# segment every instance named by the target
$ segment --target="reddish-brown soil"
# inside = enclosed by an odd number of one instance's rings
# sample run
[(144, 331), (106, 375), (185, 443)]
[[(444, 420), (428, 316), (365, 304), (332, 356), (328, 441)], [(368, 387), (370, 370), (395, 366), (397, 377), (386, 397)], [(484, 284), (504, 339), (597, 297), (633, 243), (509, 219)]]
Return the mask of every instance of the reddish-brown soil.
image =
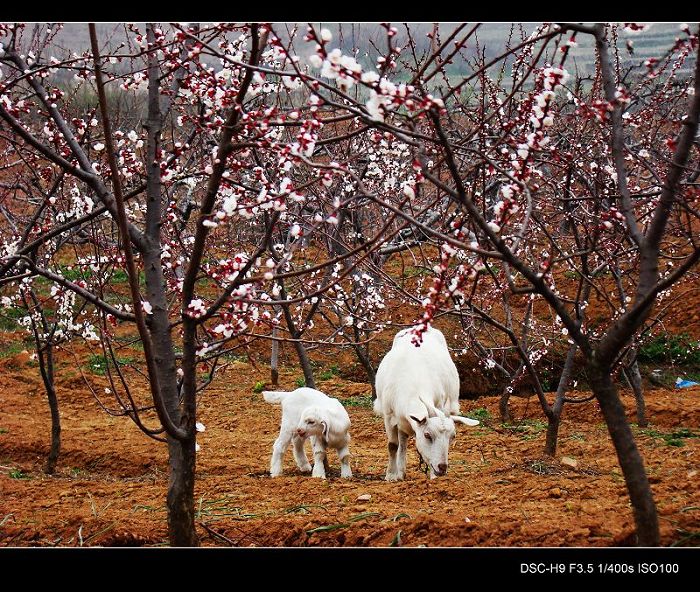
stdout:
[[(512, 406), (519, 423), (504, 427), (497, 419), (497, 399), (489, 398), (462, 402), (463, 412), (486, 408), (493, 418), (476, 428), (459, 427), (447, 477), (430, 481), (419, 471), (417, 453), (411, 444), (407, 480), (400, 483), (385, 483), (386, 441), (381, 420), (365, 405), (370, 386), (333, 378), (318, 385), (329, 394), (365, 404), (348, 406), (352, 421), (353, 480), (339, 479), (336, 454), (330, 453), (330, 479), (317, 480), (296, 471), (290, 451), (285, 460), (285, 476), (272, 480), (267, 473), (272, 444), (278, 432), (280, 408), (266, 404), (252, 389), (257, 381), (268, 379), (265, 371), (238, 361), (201, 398), (200, 417), (207, 430), (199, 435), (198, 478), (196, 485), (197, 524), (203, 545), (280, 546), (389, 546), (392, 542), (407, 546), (607, 546), (632, 544), (633, 521), (626, 488), (596, 403), (566, 407), (557, 459), (543, 460), (544, 424), (536, 399), (515, 399)], [(56, 475), (46, 476), (42, 470), (48, 448), (49, 414), (38, 372), (25, 352), (0, 361), (0, 545), (167, 545), (165, 501), (167, 470), (165, 446), (147, 438), (125, 417), (111, 417), (101, 410), (78, 374), (58, 382), (63, 425), (63, 447)], [(682, 427), (697, 435), (700, 422), (700, 387), (676, 391), (659, 390), (648, 392), (649, 431), (635, 428), (658, 505), (663, 544), (696, 544), (700, 538), (700, 437), (671, 437)], [(292, 388), (299, 371), (289, 367), (282, 372), (282, 387)], [(563, 455), (578, 462), (574, 469), (560, 464)], [(106, 378), (92, 376), (94, 385), (106, 387)], [(369, 501), (356, 501), (363, 494), (372, 495)], [(629, 410), (633, 409), (632, 399), (624, 398)]]

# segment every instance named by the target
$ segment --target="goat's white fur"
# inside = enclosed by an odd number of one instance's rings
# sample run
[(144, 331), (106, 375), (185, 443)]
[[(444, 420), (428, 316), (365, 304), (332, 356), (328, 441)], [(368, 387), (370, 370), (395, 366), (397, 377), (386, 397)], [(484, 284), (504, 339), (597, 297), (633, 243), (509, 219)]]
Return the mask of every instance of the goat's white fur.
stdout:
[(428, 465), (431, 479), (447, 472), (449, 446), (455, 436), (455, 421), (470, 426), (478, 425), (479, 421), (459, 416), (459, 376), (455, 365), (452, 360), (443, 334), (437, 329), (429, 328), (423, 334), (420, 346), (413, 345), (413, 329), (401, 330), (395, 337), (391, 349), (383, 359), (376, 373), (376, 387), (377, 397), (374, 404), (374, 412), (384, 417), (385, 428), (389, 442), (389, 461), (385, 480), (392, 481), (404, 479), (406, 466), (406, 445), (409, 437), (415, 434), (417, 451)]
[[(326, 453), (327, 447), (336, 448), (341, 464), (341, 477), (346, 478), (353, 477), (349, 461), (350, 419), (347, 412), (340, 402), (315, 389), (303, 387), (291, 392), (263, 391), (265, 402), (282, 405), (282, 417), (279, 435), (274, 444), (270, 472), (272, 478), (282, 475), (283, 457), (289, 445), (293, 444), (294, 458), (299, 469), (304, 472), (312, 472), (313, 477), (325, 478), (327, 465)], [(314, 457), (313, 471), (304, 450), (304, 443), (307, 438), (311, 439)]]

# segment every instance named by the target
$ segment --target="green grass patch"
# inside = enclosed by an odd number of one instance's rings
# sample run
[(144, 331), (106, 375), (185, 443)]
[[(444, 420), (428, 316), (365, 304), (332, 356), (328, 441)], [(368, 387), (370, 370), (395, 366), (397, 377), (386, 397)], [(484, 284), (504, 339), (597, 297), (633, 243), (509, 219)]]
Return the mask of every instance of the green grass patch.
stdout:
[(409, 278), (423, 276), (428, 276), (432, 274), (432, 271), (423, 267), (409, 266), (405, 268), (403, 275), (404, 278)]
[(306, 386), (306, 382), (304, 377), (298, 377), (295, 381), (296, 386), (299, 388)]
[(221, 357), (227, 361), (241, 363), (247, 363), (248, 359), (247, 355), (236, 354), (229, 352), (224, 352)]
[(342, 404), (346, 407), (353, 407), (372, 408), (373, 403), (371, 395), (355, 395), (343, 399), (339, 399)]
[(554, 374), (553, 371), (547, 368), (541, 368), (539, 377), (540, 383), (544, 392), (551, 392), (555, 390), (559, 379), (559, 377)]
[(118, 269), (115, 270), (110, 279), (110, 283), (119, 284), (128, 282), (128, 273), (124, 270)]
[(508, 423), (502, 424), (502, 428), (514, 433), (521, 435), (522, 439), (527, 440), (535, 439), (539, 434), (547, 429), (547, 423), (538, 419), (526, 419), (514, 424)]
[(261, 393), (265, 388), (265, 383), (262, 381), (257, 381), (254, 386), (253, 388), (253, 392), (257, 393)]
[(323, 371), (319, 376), (319, 380), (329, 380), (334, 377), (339, 375), (339, 369), (336, 363), (330, 366), (331, 367)]
[(381, 516), (376, 512), (365, 512), (347, 519), (347, 522), (334, 524), (321, 526), (306, 530), (306, 534), (309, 535), (320, 532), (327, 532), (350, 527), (354, 523), (373, 517)]
[(679, 428), (669, 432), (662, 432), (652, 428), (646, 428), (644, 429), (639, 429), (639, 433), (643, 434), (647, 436), (662, 440), (667, 446), (678, 447), (684, 447), (684, 440), (690, 438), (700, 438), (700, 433), (695, 432), (688, 428)]
[(20, 479), (24, 480), (26, 479), (30, 479), (31, 477), (19, 469), (11, 469), (8, 474), (10, 478), (15, 479)]
[(326, 506), (318, 504), (301, 504), (285, 509), (283, 511), (284, 514), (298, 514), (296, 513), (307, 514), (312, 512), (309, 508), (318, 508), (326, 510)]
[(241, 506), (229, 505), (233, 500), (232, 496), (223, 496), (223, 497), (211, 500), (206, 500), (201, 496), (195, 514), (195, 519), (201, 519), (205, 517), (210, 521), (215, 521), (224, 518), (238, 520), (245, 520), (262, 516), (262, 514), (246, 513)]
[(3, 346), (0, 350), (0, 359), (2, 359), (14, 356), (28, 348), (23, 342), (13, 342)]
[(482, 424), (491, 420), (492, 418), (491, 414), (488, 409), (484, 408), (480, 408), (463, 413), (463, 416), (480, 421)]
[(670, 545), (671, 547), (686, 546), (697, 546), (700, 542), (700, 531), (690, 531), (683, 529), (676, 529), (680, 537)]
[(145, 505), (136, 504), (133, 508), (133, 512), (141, 511), (146, 512), (163, 512), (167, 511), (167, 507), (160, 507)]
[[(106, 373), (108, 366), (113, 363), (111, 359), (101, 354), (92, 354), (88, 356), (87, 367), (93, 374), (104, 376)], [(116, 359), (119, 366), (134, 362), (134, 358), (129, 356), (121, 357), (117, 356)]]
[(687, 334), (682, 334), (678, 335), (662, 335), (651, 340), (641, 347), (638, 354), (638, 358), (640, 362), (651, 363), (659, 363), (693, 365), (700, 365), (700, 342), (692, 340)]
[(61, 266), (61, 273), (66, 280), (73, 282), (80, 279), (86, 279), (91, 278), (93, 274), (92, 270), (88, 269), (84, 271), (78, 268), (70, 268)]
[(25, 310), (21, 308), (9, 308), (0, 313), (0, 330), (11, 331), (16, 330), (21, 327), (18, 320), (27, 314)]

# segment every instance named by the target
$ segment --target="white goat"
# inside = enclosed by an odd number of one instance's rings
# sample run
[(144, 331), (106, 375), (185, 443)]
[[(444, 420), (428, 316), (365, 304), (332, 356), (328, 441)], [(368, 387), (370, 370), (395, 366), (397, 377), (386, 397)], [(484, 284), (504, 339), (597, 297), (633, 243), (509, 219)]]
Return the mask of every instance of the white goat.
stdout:
[(376, 399), (374, 405), (375, 413), (384, 417), (385, 427), (388, 438), (389, 462), (386, 474), (387, 482), (405, 479), (407, 441), (410, 435), (415, 435), (417, 449), (423, 460), (428, 465), (431, 479), (447, 473), (449, 446), (455, 436), (455, 421), (471, 426), (479, 425), (478, 421), (459, 416), (459, 379), (457, 370), (450, 356), (444, 336), (439, 330), (430, 327), (423, 335), (421, 346), (413, 345), (413, 329), (401, 330), (395, 337), (391, 349), (383, 359), (376, 373)]
[[(313, 477), (326, 478), (326, 452), (328, 446), (336, 449), (341, 463), (341, 477), (346, 478), (353, 477), (349, 461), (350, 420), (347, 412), (340, 402), (315, 389), (303, 387), (290, 392), (263, 391), (265, 401), (275, 404), (282, 403), (282, 417), (279, 435), (274, 444), (270, 471), (272, 478), (282, 475), (283, 457), (288, 447), (292, 442), (295, 461), (302, 472), (312, 472)], [(313, 472), (304, 450), (304, 443), (307, 438), (311, 439), (314, 457)]]

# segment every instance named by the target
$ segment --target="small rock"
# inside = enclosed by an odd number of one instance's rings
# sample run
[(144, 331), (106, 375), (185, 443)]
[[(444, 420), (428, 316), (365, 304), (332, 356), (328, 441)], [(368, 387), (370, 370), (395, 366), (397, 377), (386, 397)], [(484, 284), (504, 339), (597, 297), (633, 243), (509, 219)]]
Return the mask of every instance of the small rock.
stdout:
[(323, 504), (330, 503), (332, 502), (331, 498), (325, 498), (321, 500), (322, 505)]
[(549, 493), (550, 497), (557, 498), (561, 498), (562, 494), (562, 490), (560, 488), (556, 487), (551, 489)]
[(692, 471), (688, 471), (687, 476), (688, 478), (692, 478), (698, 475), (698, 470), (690, 470)]
[(467, 523), (470, 523), (471, 521), (469, 517), (465, 517), (464, 521)]
[(561, 464), (568, 467), (575, 468), (578, 466), (578, 462), (573, 458), (566, 456), (561, 458)]
[(358, 496), (356, 500), (358, 502), (367, 502), (371, 500), (372, 496), (369, 494), (363, 494), (359, 496)]

